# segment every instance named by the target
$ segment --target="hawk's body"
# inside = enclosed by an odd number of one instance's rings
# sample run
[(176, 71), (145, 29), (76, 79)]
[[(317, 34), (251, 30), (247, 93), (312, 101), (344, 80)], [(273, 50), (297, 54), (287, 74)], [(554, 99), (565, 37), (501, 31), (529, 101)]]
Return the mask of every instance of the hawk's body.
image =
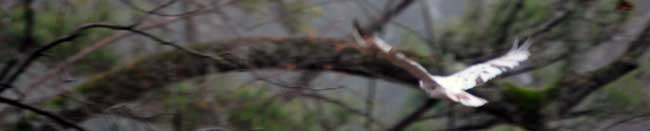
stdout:
[(389, 45), (377, 36), (365, 34), (357, 30), (359, 34), (355, 34), (354, 37), (360, 46), (365, 47), (371, 46), (380, 51), (388, 60), (404, 69), (416, 77), (420, 79), (420, 88), (434, 97), (438, 94), (443, 93), (451, 100), (467, 106), (476, 107), (481, 106), (487, 103), (486, 100), (475, 96), (465, 91), (484, 83), (489, 80), (494, 78), (499, 75), (514, 68), (527, 59), (530, 55), (528, 48), (532, 45), (529, 41), (520, 46), (518, 41), (515, 42), (509, 52), (502, 56), (479, 64), (473, 65), (463, 70), (448, 76), (438, 76), (432, 75), (418, 63), (409, 59), (402, 54), (396, 51)]
[(470, 89), (496, 77), (497, 76), (509, 70), (513, 69), (528, 58), (530, 54), (528, 50), (527, 50), (531, 43), (527, 43), (520, 47), (517, 47), (515, 42), (515, 46), (505, 55), (489, 61), (475, 65), (473, 65), (463, 70), (448, 76), (431, 76), (435, 81), (439, 85), (443, 88), (445, 94), (452, 100), (468, 106), (476, 107), (487, 103), (487, 101), (481, 98), (472, 95), (464, 91)]

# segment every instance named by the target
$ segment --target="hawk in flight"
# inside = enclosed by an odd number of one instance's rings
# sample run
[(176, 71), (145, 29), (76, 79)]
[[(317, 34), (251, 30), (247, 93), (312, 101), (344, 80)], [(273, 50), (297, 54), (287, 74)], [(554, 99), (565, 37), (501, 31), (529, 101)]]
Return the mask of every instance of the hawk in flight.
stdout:
[(447, 76), (438, 76), (429, 74), (419, 63), (409, 59), (395, 50), (380, 38), (374, 35), (367, 36), (362, 38), (360, 34), (356, 34), (355, 37), (358, 43), (362, 46), (370, 46), (378, 49), (388, 60), (406, 70), (411, 74), (420, 79), (419, 83), (420, 87), (432, 96), (442, 93), (444, 94), (453, 101), (458, 102), (466, 106), (475, 107), (482, 106), (488, 102), (484, 99), (473, 95), (465, 91), (466, 90), (473, 88), (486, 82), (505, 72), (513, 69), (530, 56), (528, 49), (531, 45), (531, 42), (525, 41), (522, 45), (516, 40), (511, 49), (504, 55), (494, 59), (478, 64), (470, 66), (463, 70)]

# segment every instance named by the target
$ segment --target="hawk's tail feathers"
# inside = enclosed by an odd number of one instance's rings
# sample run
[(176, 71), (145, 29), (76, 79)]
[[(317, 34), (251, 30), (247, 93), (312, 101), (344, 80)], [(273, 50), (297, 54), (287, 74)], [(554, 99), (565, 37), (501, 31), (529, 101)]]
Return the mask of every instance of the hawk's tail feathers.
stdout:
[(443, 89), (448, 98), (455, 102), (461, 103), (462, 104), (466, 106), (473, 107), (479, 107), (487, 103), (487, 100), (484, 99), (473, 95), (467, 92), (462, 90), (450, 89)]
[(419, 81), (420, 88), (421, 88), (427, 92), (431, 97), (436, 98), (442, 98), (442, 94), (444, 94), (450, 99), (455, 102), (461, 103), (463, 105), (471, 107), (479, 107), (487, 103), (487, 100), (484, 99), (473, 95), (469, 93), (459, 89), (451, 89), (440, 87), (438, 87), (434, 89), (431, 88), (431, 85), (427, 85), (427, 84), (421, 81)]

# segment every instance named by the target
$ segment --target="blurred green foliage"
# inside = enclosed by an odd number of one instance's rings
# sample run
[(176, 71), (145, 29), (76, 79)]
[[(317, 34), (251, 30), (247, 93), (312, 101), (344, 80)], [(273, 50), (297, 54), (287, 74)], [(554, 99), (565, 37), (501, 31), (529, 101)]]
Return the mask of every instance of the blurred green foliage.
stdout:
[[(255, 0), (241, 0), (235, 3), (240, 9), (249, 14), (258, 16), (262, 19), (266, 19), (269, 15), (268, 10), (280, 12), (281, 16), (278, 16), (281, 18), (273, 18), (269, 22), (277, 22), (283, 25), (286, 30), (291, 34), (296, 33), (305, 33), (311, 35), (316, 35), (316, 31), (313, 31), (312, 28), (311, 21), (323, 15), (323, 11), (322, 11), (320, 6), (314, 6), (310, 5), (308, 1), (300, 0), (271, 0), (267, 1)], [(277, 6), (274, 8), (269, 8), (268, 4), (269, 5)], [(256, 23), (261, 25), (268, 23)], [(270, 20), (259, 20), (262, 21), (268, 21)]]
[[(197, 85), (184, 82), (167, 89), (168, 93), (160, 98), (166, 109), (182, 113), (183, 130), (193, 130), (204, 124), (227, 125), (238, 129), (247, 130), (251, 129), (274, 130), (304, 130), (313, 129), (324, 121), (338, 125), (344, 125), (354, 120), (349, 112), (329, 106), (322, 111), (306, 110), (302, 99), (282, 99), (269, 90), (264, 90), (265, 86), (245, 86), (233, 90), (225, 89), (219, 89), (215, 95), (206, 99), (196, 93), (203, 93)], [(503, 45), (508, 43), (488, 44), (493, 41), (500, 29), (499, 25), (507, 19), (505, 15), (509, 8), (501, 1), (493, 9), (486, 13), (482, 8), (471, 8), (462, 21), (443, 29), (443, 36), (437, 41), (445, 44), (451, 52), (477, 52), (487, 49), (496, 49), (497, 45)], [(42, 44), (53, 40), (72, 31), (81, 24), (96, 22), (110, 22), (114, 19), (110, 4), (102, 3), (91, 11), (81, 11), (86, 9), (69, 9), (46, 12), (38, 11), (35, 31), (36, 43)], [(547, 104), (554, 90), (562, 87), (556, 84), (558, 79), (564, 75), (561, 65), (555, 65), (535, 71), (533, 75), (543, 78), (546, 87), (539, 88), (529, 87), (505, 81), (499, 83), (505, 101), (516, 103), (523, 109), (529, 111), (537, 111)], [(605, 109), (614, 105), (616, 110), (643, 109), (643, 104), (648, 99), (641, 88), (642, 84), (631, 73), (596, 93), (601, 96), (593, 106)], [(624, 20), (625, 15), (616, 14), (614, 8), (609, 7), (614, 0), (605, 0), (596, 4), (600, 6), (606, 6), (595, 11), (597, 17), (602, 18), (595, 24), (586, 24), (570, 22), (562, 25), (547, 35), (554, 36), (553, 40), (570, 39), (599, 39), (605, 30), (600, 24)], [(539, 26), (553, 16), (554, 10), (549, 9), (550, 1), (526, 1), (523, 8), (516, 17), (516, 21), (510, 28), (512, 36)], [(54, 49), (48, 53), (55, 60), (60, 60), (75, 53), (79, 50), (95, 41), (108, 35), (110, 31), (102, 30), (93, 30), (77, 40)], [(288, 1), (286, 8), (294, 14), (288, 17), (288, 21), (295, 22), (294, 26), (303, 31), (309, 27), (305, 21), (315, 18), (322, 13), (318, 8), (311, 8), (303, 1)], [(5, 30), (0, 30), (0, 35), (9, 37), (10, 43), (20, 43), (24, 29), (23, 11), (19, 8), (11, 12), (0, 12), (0, 16), (10, 18), (12, 26)], [(91, 55), (75, 67), (80, 70), (107, 69), (115, 62), (115, 54), (107, 50), (100, 50)], [(414, 51), (419, 55), (425, 55), (435, 49), (422, 48), (426, 42), (411, 34), (404, 32), (401, 43), (409, 43), (406, 48)], [(271, 2), (260, 0), (239, 0), (236, 5), (250, 13), (264, 13), (258, 9)], [(405, 107), (415, 108), (429, 97), (419, 90), (408, 101)], [(427, 122), (420, 122), (411, 129), (430, 129), (434, 126)], [(209, 123), (204, 119), (216, 119), (217, 116), (225, 117), (228, 122), (220, 123)], [(40, 1), (43, 8), (55, 8), (61, 5), (48, 5), (58, 3), (51, 1)], [(431, 112), (441, 112), (447, 109), (446, 105), (439, 104)], [(61, 107), (62, 101), (54, 101), (49, 107), (57, 109)], [(574, 15), (575, 19), (581, 19), (594, 16)], [(93, 88), (78, 88), (80, 93), (87, 92)], [(286, 54), (301, 50), (285, 48), (281, 49), (287, 49)], [(72, 4), (90, 4), (82, 0)], [(447, 64), (447, 60), (434, 64)], [(407, 114), (411, 110), (405, 109), (403, 114)], [(16, 126), (27, 129), (22, 124)], [(587, 12), (585, 8), (578, 12)], [(494, 15), (486, 17), (487, 13)], [(568, 34), (583, 34), (578, 36)]]
[[(501, 48), (509, 47), (512, 40), (534, 30), (560, 14), (565, 8), (558, 7), (551, 1), (525, 1), (523, 7), (515, 14), (514, 22), (509, 25), (505, 23), (509, 20), (508, 13), (514, 9), (514, 1), (497, 1), (486, 6), (478, 3), (486, 4), (481, 2), (476, 2), (468, 3), (468, 8), (465, 15), (457, 20), (452, 20), (451, 24), (443, 28), (439, 28), (438, 32), (442, 32), (435, 42), (443, 44), (442, 47), (431, 45), (434, 51), (442, 50), (435, 48), (440, 48), (450, 54), (442, 54), (447, 55), (464, 56), (461, 58), (472, 57), (480, 52), (493, 52)], [(617, 0), (604, 0), (591, 3), (595, 7), (587, 8), (580, 5), (576, 2), (568, 2), (568, 5), (578, 7), (569, 17), (569, 20), (560, 24), (541, 38), (545, 41), (565, 41), (573, 43), (584, 48), (593, 46), (593, 43), (597, 43), (604, 38), (608, 38), (609, 25), (615, 25), (626, 20), (630, 14), (614, 10)], [(507, 35), (508, 40), (504, 43), (495, 43), (499, 35)], [(501, 34), (508, 28), (509, 34)]]
[[(214, 87), (216, 92), (208, 93), (213, 95), (205, 95), (205, 93), (199, 93), (202, 89), (198, 86), (189, 82), (183, 82), (172, 88), (166, 89), (167, 95), (158, 96), (162, 99), (165, 104), (165, 109), (175, 111), (182, 113), (183, 130), (194, 130), (206, 125), (227, 127), (239, 130), (252, 130), (257, 129), (273, 131), (287, 131), (291, 130), (295, 131), (315, 129), (317, 125), (325, 121), (338, 126), (345, 124), (351, 119), (349, 112), (333, 107), (327, 107), (316, 110), (313, 110), (305, 105), (305, 99), (285, 99), (277, 95), (273, 95), (272, 91), (255, 86), (245, 86), (234, 89), (218, 87)], [(219, 117), (224, 119), (216, 120), (212, 117)]]
[[(264, 130), (301, 130), (310, 129), (315, 124), (316, 124), (313, 113), (307, 113), (303, 114), (297, 109), (296, 104), (291, 101), (281, 102), (273, 100), (269, 100), (269, 95), (261, 90), (254, 91), (246, 90), (251, 88), (245, 88), (236, 92), (232, 97), (241, 103), (237, 109), (228, 111), (229, 116), (230, 114), (229, 120), (235, 125), (239, 127), (247, 127), (247, 129), (251, 129), (260, 128)], [(234, 99), (232, 98), (223, 98), (226, 99)]]
[(240, 0), (235, 3), (235, 4), (240, 8), (245, 11), (252, 12), (257, 11), (257, 9), (261, 8), (269, 1), (253, 0)]
[(553, 94), (557, 87), (546, 87), (542, 88), (530, 87), (525, 86), (511, 82), (504, 81), (499, 84), (502, 88), (503, 96), (504, 101), (507, 101), (516, 105), (521, 109), (525, 111), (538, 111), (542, 109), (549, 103)]
[[(643, 111), (647, 109), (650, 98), (646, 93), (644, 89), (644, 85), (642, 85), (642, 81), (636, 77), (640, 73), (639, 69), (622, 77), (618, 80), (608, 85), (604, 88), (594, 93), (593, 98), (594, 102), (589, 105), (594, 109), (599, 109), (600, 111), (620, 113), (628, 113), (632, 111)], [(617, 108), (610, 108), (615, 107)]]
[[(34, 3), (35, 10), (34, 33), (34, 41), (37, 46), (42, 46), (45, 44), (72, 32), (78, 27), (84, 24), (93, 23), (111, 23), (115, 18), (111, 5), (108, 0), (100, 0), (95, 2), (75, 1), (69, 1), (69, 5), (63, 5), (57, 1), (38, 1)], [(60, 61), (76, 53), (83, 48), (110, 34), (110, 30), (93, 30), (85, 32), (82, 36), (71, 42), (60, 45), (46, 53), (49, 56), (47, 60), (52, 61)], [(17, 48), (22, 42), (25, 29), (25, 20), (23, 8), (17, 7), (8, 12), (0, 12), (0, 16), (4, 19), (9, 19), (10, 23), (6, 28), (0, 31), (0, 35), (7, 38), (9, 48)], [(92, 71), (107, 70), (116, 62), (116, 58), (113, 52), (108, 49), (101, 49), (92, 53), (78, 64), (73, 65), (77, 71), (83, 72)], [(53, 8), (64, 8), (62, 9), (51, 9)], [(81, 8), (83, 7), (93, 7), (91, 8)]]
[[(443, 59), (446, 58), (467, 55), (463, 58), (472, 58), (481, 57), (466, 54), (482, 54), (476, 52), (485, 52), (493, 54), (500, 54), (493, 49), (496, 49), (510, 46), (510, 42), (502, 43), (492, 43), (502, 31), (500, 25), (507, 20), (506, 14), (512, 9), (513, 1), (498, 1), (487, 6), (478, 4), (479, 2), (471, 2), (467, 7), (466, 14), (457, 21), (453, 20), (449, 26), (442, 28), (437, 28), (437, 32), (443, 32), (430, 45), (432, 51), (439, 51), (443, 52), (435, 64), (444, 64), (446, 69), (455, 69), (449, 67), (454, 65), (448, 62), (462, 63), (467, 65), (472, 64), (461, 61)], [(610, 37), (612, 28), (617, 26), (628, 20), (631, 15), (626, 12), (616, 11), (617, 0), (603, 0), (591, 2), (592, 7), (586, 8), (573, 0), (569, 8), (578, 7), (569, 17), (570, 20), (561, 24), (542, 36), (543, 42), (534, 46), (545, 50), (552, 46), (559, 46), (559, 50), (552, 50), (540, 54), (557, 54), (564, 51), (569, 46), (577, 46), (578, 50), (572, 50), (574, 54), (581, 54)], [(496, 83), (501, 90), (500, 95), (504, 101), (514, 103), (525, 111), (536, 112), (541, 110), (550, 103), (556, 93), (562, 86), (558, 84), (560, 79), (570, 74), (573, 64), (589, 64), (587, 63), (572, 63), (577, 59), (567, 59), (532, 72), (535, 87), (530, 87), (507, 81), (497, 81)], [(640, 79), (636, 77), (638, 73), (629, 73), (629, 74), (597, 91), (591, 96), (597, 99), (588, 99), (589, 109), (597, 109), (608, 112), (640, 111), (646, 108), (649, 102)], [(559, 8), (551, 1), (525, 1), (523, 7), (517, 14), (514, 23), (508, 27), (510, 31), (509, 39), (513, 39), (517, 36), (525, 34), (539, 27), (549, 20), (557, 16), (564, 8)], [(421, 105), (424, 93), (414, 93), (409, 100), (408, 107)], [(432, 129), (433, 124), (442, 122), (438, 120), (431, 120), (413, 126), (412, 130), (425, 129)], [(415, 41), (418, 37), (400, 37), (408, 39), (402, 41), (421, 44), (421, 41)], [(439, 113), (444, 111), (445, 106), (437, 106), (430, 111)], [(418, 32), (407, 32), (409, 36)], [(422, 49), (410, 49), (418, 52)], [(551, 44), (562, 43), (559, 45)]]

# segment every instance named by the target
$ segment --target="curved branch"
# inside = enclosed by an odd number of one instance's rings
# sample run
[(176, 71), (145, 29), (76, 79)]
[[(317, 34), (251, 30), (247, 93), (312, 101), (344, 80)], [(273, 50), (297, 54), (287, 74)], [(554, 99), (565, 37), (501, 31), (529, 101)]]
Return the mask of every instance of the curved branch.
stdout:
[[(362, 54), (351, 48), (342, 48), (349, 42), (333, 39), (293, 38), (289, 39), (276, 39), (264, 38), (262, 39), (243, 39), (210, 43), (194, 46), (193, 48), (206, 53), (211, 53), (224, 59), (222, 60), (214, 60), (195, 56), (179, 51), (164, 52), (143, 58), (138, 61), (99, 75), (80, 85), (73, 93), (79, 93), (93, 103), (74, 103), (60, 109), (68, 109), (58, 112), (59, 115), (70, 117), (72, 121), (80, 122), (94, 115), (115, 104), (135, 100), (145, 93), (154, 89), (161, 88), (172, 83), (212, 73), (254, 70), (260, 69), (292, 67), (289, 69), (332, 71), (364, 76), (380, 78), (415, 85), (417, 80), (401, 69), (379, 58)], [(70, 100), (60, 96), (49, 102), (56, 107), (66, 106)]]
[(437, 99), (427, 99), (425, 103), (421, 105), (421, 106), (411, 113), (406, 117), (401, 120), (389, 130), (393, 131), (400, 131), (404, 130), (409, 126), (416, 123), (419, 119), (420, 118), (439, 102)]
[(619, 125), (634, 121), (634, 120), (638, 120), (640, 118), (645, 118), (650, 117), (650, 113), (642, 113), (644, 114), (635, 115), (628, 118), (622, 119), (614, 122), (603, 128), (601, 129), (604, 130), (608, 130)]
[(83, 35), (84, 31), (95, 29), (103, 29), (120, 30), (127, 31), (146, 37), (159, 43), (165, 45), (171, 46), (175, 48), (196, 56), (201, 57), (207, 58), (215, 60), (220, 60), (220, 58), (204, 54), (189, 48), (184, 47), (168, 41), (163, 40), (163, 39), (143, 31), (135, 29), (135, 25), (125, 26), (105, 24), (88, 24), (78, 28), (72, 33), (49, 43), (44, 46), (37, 49), (27, 57), (25, 61), (18, 66), (15, 72), (8, 77), (8, 80), (0, 82), (5, 86), (0, 87), (0, 94), (7, 89), (12, 88), (12, 84), (16, 81), (18, 77), (24, 73), (36, 60), (45, 55), (42, 55), (51, 49), (60, 45), (67, 42), (74, 40), (79, 37)]
[(72, 128), (79, 131), (85, 131), (85, 129), (80, 126), (65, 119), (47, 111), (39, 109), (35, 107), (30, 106), (19, 102), (19, 101), (12, 100), (4, 97), (0, 97), (0, 103), (4, 103), (18, 108), (28, 110), (35, 113), (46, 117), (61, 125), (62, 126), (69, 128)]
[(178, 0), (172, 0), (165, 2), (150, 10), (144, 9), (136, 5), (129, 0), (120, 0), (120, 2), (124, 4), (128, 7), (136, 11), (141, 12), (148, 14), (159, 16), (182, 16), (187, 15), (201, 11), (206, 8), (199, 4), (196, 5), (199, 5), (198, 9), (195, 9), (190, 11), (172, 14), (170, 13), (162, 13), (159, 11), (170, 6), (178, 2)]
[(564, 87), (558, 90), (557, 93), (556, 101), (558, 101), (556, 109), (557, 109), (557, 113), (563, 113), (568, 112), (582, 101), (586, 97), (593, 92), (603, 87), (609, 83), (616, 80), (630, 72), (634, 71), (639, 66), (638, 59), (640, 57), (647, 51), (650, 46), (650, 19), (647, 19), (643, 26), (645, 26), (634, 40), (630, 42), (630, 44), (624, 54), (612, 63), (605, 67), (594, 71), (578, 74), (570, 75), (558, 83)]
[(375, 33), (381, 31), (385, 26), (391, 20), (403, 11), (410, 5), (415, 1), (413, 0), (400, 0), (398, 4), (397, 4), (393, 7), (389, 7), (389, 9), (385, 10), (379, 18), (375, 18), (378, 20), (372, 21), (366, 26), (362, 28), (361, 29), (362, 35), (366, 34)]
[(512, 8), (507, 13), (503, 22), (498, 25), (497, 33), (495, 34), (500, 34), (495, 38), (497, 38), (493, 45), (507, 43), (506, 41), (510, 35), (510, 30), (513, 26), (515, 23), (517, 16), (518, 13), (523, 9), (525, 0), (516, 0)]

